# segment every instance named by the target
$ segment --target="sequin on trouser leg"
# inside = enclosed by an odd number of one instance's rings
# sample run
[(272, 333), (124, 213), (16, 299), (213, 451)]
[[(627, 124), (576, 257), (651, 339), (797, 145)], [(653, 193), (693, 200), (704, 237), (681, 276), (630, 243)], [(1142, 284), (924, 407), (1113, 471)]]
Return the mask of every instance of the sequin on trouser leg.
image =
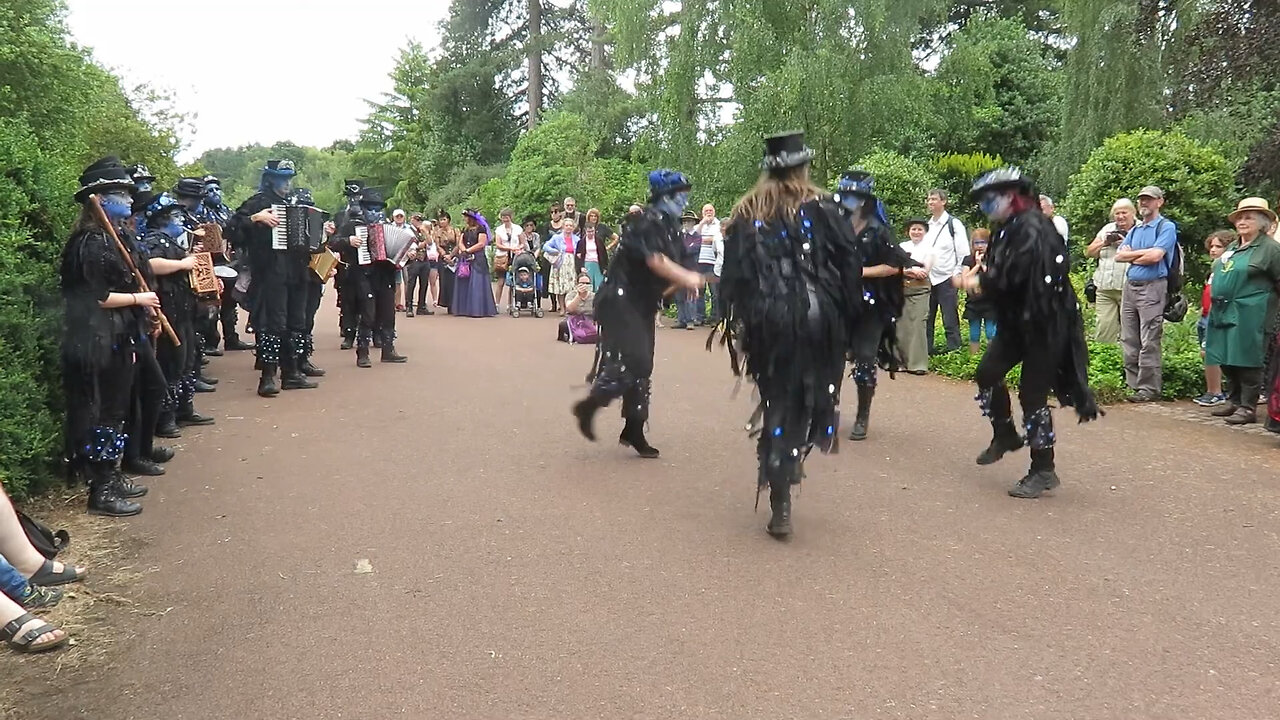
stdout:
[(1053, 426), (1053, 420), (1050, 408), (1046, 406), (1037, 409), (1024, 416), (1024, 424), (1028, 444), (1032, 450), (1041, 450), (1054, 447), (1056, 440), (1056, 436)]

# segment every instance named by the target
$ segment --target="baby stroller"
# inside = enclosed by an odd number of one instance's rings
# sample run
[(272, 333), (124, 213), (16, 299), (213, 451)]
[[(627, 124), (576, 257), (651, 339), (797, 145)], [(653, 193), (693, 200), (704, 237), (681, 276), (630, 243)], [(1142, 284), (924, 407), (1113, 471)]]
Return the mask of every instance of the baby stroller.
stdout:
[(512, 301), (510, 307), (510, 315), (514, 318), (520, 316), (521, 310), (531, 310), (535, 317), (542, 318), (544, 313), (539, 304), (539, 294), (537, 286), (538, 274), (538, 264), (534, 255), (526, 251), (516, 255), (509, 270), (512, 278)]

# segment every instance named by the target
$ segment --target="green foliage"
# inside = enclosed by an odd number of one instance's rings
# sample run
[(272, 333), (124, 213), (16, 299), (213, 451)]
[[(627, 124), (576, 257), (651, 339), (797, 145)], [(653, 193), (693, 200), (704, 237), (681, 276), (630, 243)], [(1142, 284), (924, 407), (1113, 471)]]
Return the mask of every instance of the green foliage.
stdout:
[(1067, 196), (1061, 211), (1079, 231), (1074, 236), (1082, 242), (1092, 237), (1092, 231), (1108, 221), (1111, 206), (1117, 198), (1127, 197), (1134, 200), (1142, 186), (1157, 185), (1165, 191), (1164, 215), (1178, 224), (1180, 244), (1188, 257), (1190, 277), (1204, 274), (1190, 269), (1204, 267), (1203, 237), (1224, 226), (1226, 213), (1235, 206), (1236, 192), (1233, 178), (1236, 170), (1219, 152), (1180, 133), (1141, 130), (1108, 138), (1101, 147), (1091, 153), (1085, 165), (1071, 179)]
[(1026, 164), (1055, 135), (1063, 101), (1060, 74), (1047, 46), (1029, 34), (1025, 25), (1013, 19), (981, 18), (970, 22), (954, 38), (954, 47), (941, 62), (936, 75), (939, 111), (946, 120), (945, 133), (940, 142), (945, 149), (962, 153), (976, 147), (1004, 157), (1012, 164)]
[(987, 224), (969, 198), (969, 193), (976, 178), (991, 170), (1002, 167), (1008, 164), (998, 155), (989, 155), (985, 153), (970, 153), (968, 154), (948, 154), (937, 157), (933, 164), (933, 170), (940, 179), (940, 187), (948, 191), (950, 197), (949, 212), (963, 221), (969, 229)]
[(876, 177), (876, 193), (884, 204), (892, 224), (900, 230), (903, 222), (909, 218), (923, 215), (925, 211), (925, 202), (929, 190), (939, 185), (939, 179), (930, 167), (891, 151), (876, 151), (862, 158), (856, 164)]
[[(227, 205), (233, 209), (257, 191), (263, 167), (268, 159), (291, 159), (299, 170), (293, 186), (310, 188), (317, 206), (332, 211), (343, 206), (342, 182), (353, 174), (351, 154), (343, 150), (321, 150), (289, 143), (278, 143), (270, 147), (255, 144), (236, 148), (222, 148), (206, 151), (188, 169), (198, 168), (218, 176), (222, 183)], [(389, 205), (398, 199), (392, 196)], [(385, 190), (395, 191), (393, 186)]]

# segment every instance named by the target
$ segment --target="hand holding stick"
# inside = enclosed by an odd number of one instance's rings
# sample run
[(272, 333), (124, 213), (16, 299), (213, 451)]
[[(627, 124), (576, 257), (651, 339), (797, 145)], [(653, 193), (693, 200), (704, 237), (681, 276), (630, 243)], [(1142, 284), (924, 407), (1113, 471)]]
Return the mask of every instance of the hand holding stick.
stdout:
[[(97, 218), (112, 239), (127, 265), (133, 274), (142, 292), (147, 293), (151, 292), (143, 276), (136, 266), (131, 255), (121, 241), (105, 213), (96, 194), (90, 194), (89, 203), (94, 210)], [(161, 309), (157, 307), (154, 311), (159, 321), (160, 327), (175, 347), (182, 345), (176, 333)]]

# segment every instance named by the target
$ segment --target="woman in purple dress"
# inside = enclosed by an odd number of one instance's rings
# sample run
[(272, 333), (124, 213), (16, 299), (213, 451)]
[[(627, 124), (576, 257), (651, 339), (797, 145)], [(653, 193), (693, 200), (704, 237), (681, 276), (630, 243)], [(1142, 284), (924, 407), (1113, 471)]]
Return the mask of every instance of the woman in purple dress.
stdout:
[[(491, 235), (488, 224), (482, 215), (475, 209), (468, 209), (464, 211), (465, 227), (462, 236), (459, 264), (456, 276), (453, 301), (449, 309), (450, 314), (469, 317), (492, 317), (497, 315), (497, 308), (489, 282), (489, 269), (485, 248)], [(469, 268), (464, 270), (464, 264)]]

